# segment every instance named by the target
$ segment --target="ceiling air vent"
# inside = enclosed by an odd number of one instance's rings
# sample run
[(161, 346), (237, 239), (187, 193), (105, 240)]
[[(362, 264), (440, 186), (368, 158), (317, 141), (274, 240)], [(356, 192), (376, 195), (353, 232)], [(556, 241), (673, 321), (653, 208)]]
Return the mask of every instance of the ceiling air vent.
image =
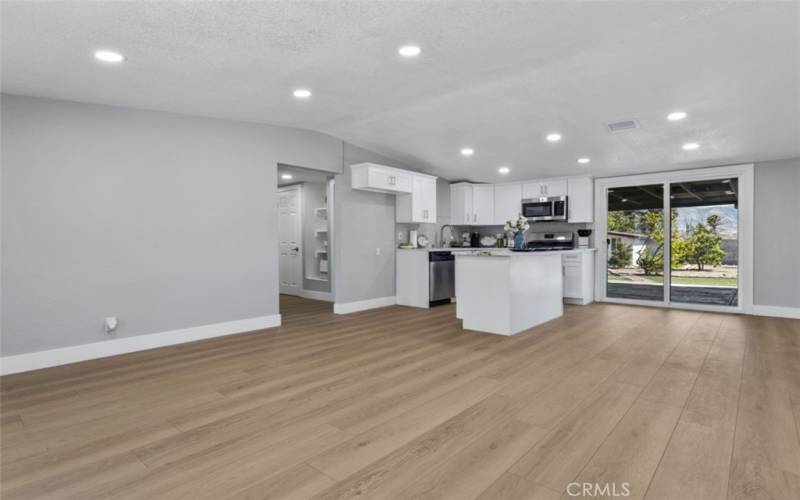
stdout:
[(611, 132), (616, 132), (638, 128), (638, 124), (633, 120), (625, 120), (617, 122), (607, 124), (607, 126)]

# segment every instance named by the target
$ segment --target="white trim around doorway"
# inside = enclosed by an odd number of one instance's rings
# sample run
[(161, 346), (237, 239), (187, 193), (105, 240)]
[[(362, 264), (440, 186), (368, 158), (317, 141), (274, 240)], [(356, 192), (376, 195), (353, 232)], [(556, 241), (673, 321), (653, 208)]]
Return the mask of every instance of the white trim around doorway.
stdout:
[[(595, 207), (596, 235), (595, 296), (597, 301), (637, 305), (665, 307), (681, 309), (753, 314), (753, 305), (754, 183), (754, 168), (753, 163), (729, 166), (660, 172), (654, 173), (595, 179)], [(738, 273), (738, 297), (737, 306), (733, 307), (698, 304), (671, 303), (667, 297), (662, 301), (654, 301), (610, 298), (606, 296), (607, 228), (607, 192), (608, 188), (653, 184), (669, 184), (675, 182), (689, 182), (716, 178), (738, 178), (738, 207), (739, 217), (737, 235), (739, 240)], [(669, 249), (665, 248), (665, 270), (669, 263)], [(665, 272), (665, 288), (669, 288), (669, 273)], [(670, 201), (665, 192), (665, 210)], [(669, 219), (665, 217), (665, 224), (669, 224)]]

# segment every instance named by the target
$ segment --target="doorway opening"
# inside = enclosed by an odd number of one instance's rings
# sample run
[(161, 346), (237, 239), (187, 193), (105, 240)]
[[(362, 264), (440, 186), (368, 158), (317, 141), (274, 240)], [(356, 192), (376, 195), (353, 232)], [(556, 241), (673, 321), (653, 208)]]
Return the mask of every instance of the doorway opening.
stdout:
[(596, 183), (596, 206), (599, 240), (607, 243), (598, 249), (597, 297), (604, 301), (710, 310), (748, 311), (752, 304), (752, 263), (753, 177), (751, 165), (736, 166), (600, 179)]
[(332, 174), (300, 167), (278, 164), (278, 210), (279, 308), (284, 322), (314, 314), (331, 313), (334, 299), (332, 283), (334, 270), (332, 244), (334, 235), (333, 218), (333, 197), (335, 180)]

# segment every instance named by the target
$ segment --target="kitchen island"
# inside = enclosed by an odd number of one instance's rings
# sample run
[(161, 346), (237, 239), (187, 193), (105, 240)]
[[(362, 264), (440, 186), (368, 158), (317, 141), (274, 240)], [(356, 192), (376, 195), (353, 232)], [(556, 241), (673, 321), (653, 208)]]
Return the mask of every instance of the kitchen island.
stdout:
[(514, 252), (503, 249), (478, 252), (453, 252), (456, 257), (456, 316), (463, 320), (463, 328), (502, 335), (513, 335), (563, 315), (562, 287), (562, 252)]

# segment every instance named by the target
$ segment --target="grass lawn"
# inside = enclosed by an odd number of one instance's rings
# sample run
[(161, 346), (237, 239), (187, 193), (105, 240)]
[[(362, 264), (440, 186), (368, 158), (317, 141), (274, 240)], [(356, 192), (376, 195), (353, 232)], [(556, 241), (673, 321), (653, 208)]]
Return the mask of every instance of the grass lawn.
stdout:
[[(720, 286), (737, 287), (737, 278), (729, 277), (672, 277), (671, 283), (677, 285), (697, 285)], [(622, 276), (614, 275), (608, 275), (608, 282), (629, 282), (632, 281)], [(655, 284), (663, 284), (663, 276), (642, 276), (647, 280)]]

